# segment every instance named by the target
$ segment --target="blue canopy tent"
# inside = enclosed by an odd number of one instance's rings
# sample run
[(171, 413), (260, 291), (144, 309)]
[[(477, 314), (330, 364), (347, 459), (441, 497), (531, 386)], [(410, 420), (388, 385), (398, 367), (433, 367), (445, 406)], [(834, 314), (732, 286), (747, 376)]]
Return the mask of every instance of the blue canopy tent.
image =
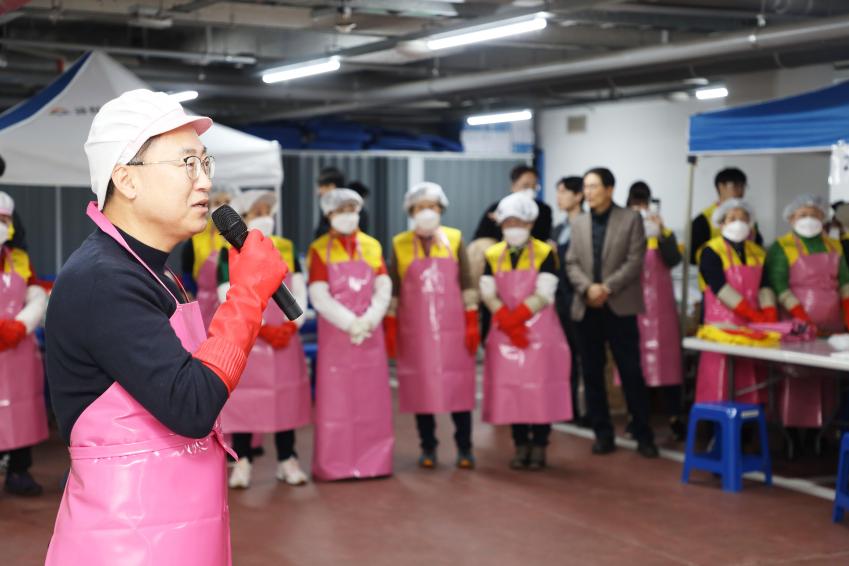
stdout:
[[(685, 257), (689, 257), (695, 171), (698, 157), (732, 155), (766, 155), (770, 154), (827, 152), (839, 140), (849, 140), (849, 81), (814, 91), (764, 102), (691, 115), (689, 127), (689, 153), (690, 171), (685, 239), (686, 245)], [(685, 261), (682, 295), (682, 318), (686, 313), (687, 303), (689, 262)]]

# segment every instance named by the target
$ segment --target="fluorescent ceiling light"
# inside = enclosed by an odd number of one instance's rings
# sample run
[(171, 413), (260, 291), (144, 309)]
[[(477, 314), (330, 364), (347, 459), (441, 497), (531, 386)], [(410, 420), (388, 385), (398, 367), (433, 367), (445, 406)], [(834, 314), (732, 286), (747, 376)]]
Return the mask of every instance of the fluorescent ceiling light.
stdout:
[(180, 103), (190, 101), (198, 98), (199, 93), (196, 91), (191, 90), (187, 91), (183, 91), (169, 94), (175, 100)]
[(275, 68), (265, 72), (262, 77), (263, 82), (268, 83), (273, 83), (291, 80), (336, 71), (341, 67), (339, 56), (334, 56), (327, 59), (309, 62), (304, 64), (293, 65)]
[(544, 13), (539, 13), (520, 19), (511, 19), (485, 26), (476, 27), (448, 35), (437, 36), (426, 41), (427, 48), (431, 50), (437, 50), (455, 47), (502, 38), (544, 29), (547, 25), (547, 20)]
[(492, 114), (471, 116), (467, 118), (467, 124), (471, 126), (521, 121), (530, 120), (533, 116), (532, 112), (527, 109), (519, 111)]
[(695, 95), (698, 100), (705, 100), (718, 99), (727, 97), (729, 93), (726, 87), (712, 87), (710, 88), (699, 89), (695, 91)]

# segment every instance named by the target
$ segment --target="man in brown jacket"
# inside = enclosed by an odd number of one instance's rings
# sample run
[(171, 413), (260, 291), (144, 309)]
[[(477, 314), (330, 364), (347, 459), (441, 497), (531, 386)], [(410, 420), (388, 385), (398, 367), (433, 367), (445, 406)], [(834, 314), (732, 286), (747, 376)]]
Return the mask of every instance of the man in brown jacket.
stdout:
[(649, 422), (648, 396), (640, 363), (639, 334), (636, 315), (644, 310), (641, 278), (646, 242), (642, 219), (638, 213), (615, 205), (612, 200), (615, 182), (613, 174), (606, 168), (595, 168), (586, 173), (583, 180), (585, 199), (592, 212), (575, 218), (572, 228), (572, 241), (566, 256), (567, 273), (575, 291), (572, 307), (572, 319), (577, 321), (589, 416), (596, 436), (592, 450), (594, 454), (606, 454), (615, 450), (614, 431), (610, 416), (604, 374), (606, 358), (605, 343), (609, 343), (618, 369), (638, 445), (638, 452), (646, 458), (658, 457)]

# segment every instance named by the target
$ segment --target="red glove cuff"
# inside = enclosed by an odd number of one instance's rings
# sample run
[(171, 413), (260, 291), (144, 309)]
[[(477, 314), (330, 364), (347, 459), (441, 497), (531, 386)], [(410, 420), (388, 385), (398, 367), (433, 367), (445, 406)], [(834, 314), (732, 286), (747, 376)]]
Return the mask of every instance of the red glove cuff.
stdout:
[(247, 356), (240, 347), (225, 339), (213, 336), (202, 343), (198, 350), (194, 353), (194, 357), (199, 360), (214, 372), (224, 383), (230, 394), (237, 386), (247, 361)]

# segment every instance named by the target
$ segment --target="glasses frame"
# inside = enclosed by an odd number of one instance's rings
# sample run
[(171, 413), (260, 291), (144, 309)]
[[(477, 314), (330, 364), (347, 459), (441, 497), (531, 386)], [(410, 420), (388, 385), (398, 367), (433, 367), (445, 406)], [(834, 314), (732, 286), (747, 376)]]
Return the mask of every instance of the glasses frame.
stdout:
[(191, 155), (184, 158), (152, 162), (150, 161), (132, 161), (126, 164), (129, 166), (141, 166), (163, 164), (170, 164), (179, 166), (178, 164), (182, 163), (186, 171), (188, 177), (192, 182), (196, 181), (201, 177), (199, 172), (194, 177), (191, 171), (197, 171), (197, 165), (194, 164), (194, 160), (197, 160), (200, 166), (200, 170), (202, 170), (208, 179), (212, 180), (215, 172), (215, 159), (213, 155), (208, 155), (204, 158), (195, 155)]

